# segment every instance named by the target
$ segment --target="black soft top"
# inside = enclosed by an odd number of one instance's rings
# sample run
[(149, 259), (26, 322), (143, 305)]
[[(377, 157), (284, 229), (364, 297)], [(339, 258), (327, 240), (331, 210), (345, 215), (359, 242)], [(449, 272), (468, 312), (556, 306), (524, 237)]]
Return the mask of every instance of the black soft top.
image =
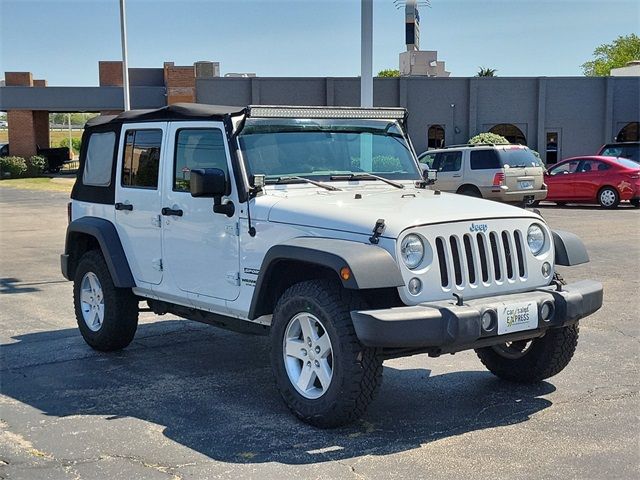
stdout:
[(101, 125), (127, 123), (153, 121), (188, 120), (222, 120), (227, 117), (242, 114), (246, 112), (246, 107), (234, 106), (212, 105), (189, 103), (177, 103), (162, 108), (145, 110), (134, 110), (126, 111), (118, 115), (103, 115), (90, 119), (86, 124), (86, 128), (95, 127)]

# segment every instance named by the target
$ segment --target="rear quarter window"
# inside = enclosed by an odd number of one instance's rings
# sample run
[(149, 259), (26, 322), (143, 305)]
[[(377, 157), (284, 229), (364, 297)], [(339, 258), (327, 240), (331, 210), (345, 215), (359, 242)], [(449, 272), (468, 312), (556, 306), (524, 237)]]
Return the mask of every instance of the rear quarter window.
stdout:
[(83, 174), (83, 184), (93, 186), (108, 187), (111, 182), (111, 176), (116, 140), (116, 136), (114, 132), (106, 132), (102, 133), (92, 133), (89, 138)]
[(495, 150), (477, 150), (470, 152), (470, 166), (472, 170), (501, 169), (502, 167), (500, 160)]

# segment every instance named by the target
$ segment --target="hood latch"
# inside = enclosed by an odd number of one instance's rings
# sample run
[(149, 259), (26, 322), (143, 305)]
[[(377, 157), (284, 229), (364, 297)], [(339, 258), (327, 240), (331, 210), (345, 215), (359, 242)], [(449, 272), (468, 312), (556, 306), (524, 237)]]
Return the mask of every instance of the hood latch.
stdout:
[(373, 230), (373, 234), (369, 239), (370, 243), (374, 244), (378, 244), (379, 242), (379, 238), (382, 234), (385, 228), (385, 220), (383, 219), (378, 219), (375, 225)]

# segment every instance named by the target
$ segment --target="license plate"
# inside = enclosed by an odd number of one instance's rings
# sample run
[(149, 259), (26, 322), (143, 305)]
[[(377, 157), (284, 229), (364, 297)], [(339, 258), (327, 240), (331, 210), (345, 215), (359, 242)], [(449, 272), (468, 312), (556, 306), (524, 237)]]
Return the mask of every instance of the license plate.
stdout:
[(498, 308), (498, 334), (501, 335), (526, 330), (536, 329), (538, 325), (538, 317), (537, 304), (534, 300), (530, 302), (525, 302), (509, 304), (504, 304)]
[(533, 181), (519, 181), (519, 188), (522, 189), (532, 189), (533, 187)]

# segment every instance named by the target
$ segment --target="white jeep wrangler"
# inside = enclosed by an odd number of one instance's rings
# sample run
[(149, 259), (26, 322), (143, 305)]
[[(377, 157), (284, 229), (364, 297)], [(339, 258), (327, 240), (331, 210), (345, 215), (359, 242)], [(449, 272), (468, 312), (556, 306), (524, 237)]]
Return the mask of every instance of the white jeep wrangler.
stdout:
[(81, 335), (92, 348), (105, 351), (120, 349), (130, 344), (136, 332), (140, 300), (158, 315), (166, 313), (243, 332), (270, 335), (272, 368), (285, 404), (302, 420), (320, 427), (338, 426), (362, 415), (380, 383), (383, 359), (423, 353), (435, 356), (474, 348), (486, 368), (501, 378), (518, 382), (536, 382), (560, 372), (569, 362), (576, 347), (579, 321), (602, 306), (602, 285), (590, 280), (566, 285), (555, 274), (555, 265), (573, 265), (589, 261), (584, 245), (573, 234), (550, 230), (538, 213), (489, 201), (441, 193), (424, 180), (406, 131), (405, 109), (250, 106), (246, 108), (180, 104), (150, 111), (130, 111), (114, 117), (99, 117), (87, 124), (83, 138), (79, 172), (71, 197), (65, 253), (61, 256), (62, 274), (74, 283), (75, 310)]

